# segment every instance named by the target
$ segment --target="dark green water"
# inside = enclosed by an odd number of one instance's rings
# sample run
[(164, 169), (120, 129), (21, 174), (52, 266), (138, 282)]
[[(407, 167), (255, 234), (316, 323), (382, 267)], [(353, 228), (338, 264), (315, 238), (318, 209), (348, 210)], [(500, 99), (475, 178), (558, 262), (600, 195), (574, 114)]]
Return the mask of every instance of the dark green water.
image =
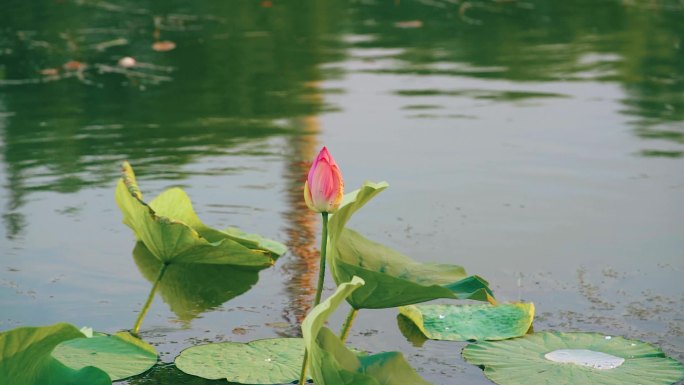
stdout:
[[(0, 207), (3, 221), (0, 260), (0, 330), (65, 321), (110, 332), (131, 327), (155, 276), (154, 261), (134, 251), (134, 240), (112, 199), (122, 159), (131, 161), (148, 198), (171, 186), (184, 186), (204, 222), (216, 227), (235, 225), (286, 242), (291, 249), (273, 268), (254, 274), (228, 269), (175, 274), (174, 283), (163, 287), (143, 325), (142, 336), (156, 345), (167, 363), (182, 349), (206, 341), (242, 341), (296, 333), (315, 291), (318, 224), (302, 203), (301, 190), (310, 159), (326, 144), (342, 169), (348, 191), (368, 180), (387, 180), (392, 186), (351, 223), (352, 227), (419, 260), (459, 264), (491, 281), (499, 300), (533, 300), (537, 309), (536, 330), (586, 330), (652, 341), (680, 360), (684, 357), (684, 125), (684, 1), (407, 1), (333, 1), (111, 2), (91, 0), (0, 1)], [(480, 371), (460, 360), (461, 343), (409, 342), (395, 326), (396, 310), (361, 312), (350, 337), (351, 345), (371, 351), (401, 350), (425, 378), (437, 384), (487, 384)], [(130, 384), (202, 383), (163, 367)], [(162, 53), (151, 49), (155, 41), (173, 41), (177, 48)], [(127, 70), (116, 63), (128, 55), (139, 63)], [(343, 311), (330, 323), (337, 329)]]

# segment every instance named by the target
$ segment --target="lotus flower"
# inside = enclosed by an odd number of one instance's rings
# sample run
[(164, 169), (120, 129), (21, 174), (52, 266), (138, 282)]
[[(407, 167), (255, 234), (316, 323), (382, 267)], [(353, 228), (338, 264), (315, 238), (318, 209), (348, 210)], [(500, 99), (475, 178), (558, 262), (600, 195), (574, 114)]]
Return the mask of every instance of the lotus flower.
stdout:
[(327, 213), (334, 213), (338, 208), (342, 200), (344, 191), (342, 174), (326, 147), (323, 147), (314, 161), (309, 171), (307, 180), (304, 187), (304, 196), (307, 206), (312, 210), (316, 212)]

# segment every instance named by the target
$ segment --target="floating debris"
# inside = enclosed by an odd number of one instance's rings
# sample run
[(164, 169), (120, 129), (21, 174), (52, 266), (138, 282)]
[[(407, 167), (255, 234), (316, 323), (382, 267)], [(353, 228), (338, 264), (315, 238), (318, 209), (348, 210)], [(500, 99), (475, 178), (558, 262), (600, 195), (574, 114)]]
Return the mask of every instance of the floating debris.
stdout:
[(408, 21), (399, 21), (394, 23), (395, 28), (408, 29), (414, 29), (423, 27), (423, 22), (420, 20), (412, 20)]
[(84, 70), (87, 66), (86, 64), (75, 60), (74, 60), (66, 62), (62, 67), (66, 70), (69, 71), (80, 71)]
[(165, 52), (170, 51), (176, 48), (176, 44), (174, 42), (170, 41), (157, 41), (152, 45), (152, 49), (155, 51), (160, 52)]
[(122, 58), (118, 61), (118, 65), (121, 67), (126, 68), (131, 68), (136, 66), (137, 62), (133, 57), (131, 57), (127, 56)]

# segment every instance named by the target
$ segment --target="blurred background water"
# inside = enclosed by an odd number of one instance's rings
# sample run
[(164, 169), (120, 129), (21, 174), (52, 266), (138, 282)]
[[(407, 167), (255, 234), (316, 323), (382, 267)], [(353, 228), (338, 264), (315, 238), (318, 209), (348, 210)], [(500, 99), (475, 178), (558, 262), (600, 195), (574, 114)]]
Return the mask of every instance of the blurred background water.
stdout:
[[(336, 1), (240, 0), (218, 2), (59, 0), (0, 0), (0, 210), (2, 214), (0, 269), (0, 330), (65, 321), (109, 332), (131, 327), (155, 276), (154, 261), (135, 249), (133, 234), (123, 225), (113, 197), (121, 160), (131, 161), (148, 200), (171, 185), (186, 188), (202, 220), (213, 227), (237, 226), (285, 242), (291, 249), (274, 267), (255, 274), (231, 269), (176, 273), (173, 285), (163, 287), (144, 323), (141, 336), (157, 345), (167, 363), (182, 349), (205, 341), (244, 340), (295, 335), (315, 292), (319, 223), (302, 203), (302, 184), (311, 160), (322, 145), (327, 145), (340, 166), (349, 192), (366, 180), (386, 180), (392, 185), (350, 223), (353, 228), (420, 261), (460, 264), (490, 281), (499, 300), (526, 300), (537, 304), (536, 330), (593, 331), (651, 341), (679, 360), (684, 360), (684, 74), (684, 3), (680, 0), (521, 1), (401, 0)], [(436, 384), (487, 384), (479, 369), (462, 362), (459, 343), (424, 342), (405, 337), (396, 326), (396, 310), (362, 311), (349, 337), (351, 345), (371, 351), (401, 350), (425, 378)], [(201, 383), (163, 365), (130, 384)], [(134, 57), (135, 67), (120, 66), (123, 57)], [(330, 324), (337, 329), (344, 314), (343, 308)]]

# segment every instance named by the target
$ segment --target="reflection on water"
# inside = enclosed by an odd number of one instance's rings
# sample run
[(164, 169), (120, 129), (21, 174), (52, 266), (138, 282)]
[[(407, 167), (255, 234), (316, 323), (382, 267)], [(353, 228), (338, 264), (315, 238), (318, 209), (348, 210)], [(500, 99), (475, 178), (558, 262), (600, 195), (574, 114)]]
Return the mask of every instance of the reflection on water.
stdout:
[[(315, 42), (326, 37), (326, 7), (286, 7), (270, 11), (251, 1), (194, 5), (191, 14), (182, 14), (183, 2), (146, 3), (123, 2), (111, 7), (100, 1), (58, 2), (45, 1), (13, 4), (13, 12), (1, 15), (0, 56), (5, 64), (0, 67), (0, 116), (4, 117), (3, 150), (9, 195), (5, 216), (8, 235), (14, 236), (21, 231), (21, 206), (26, 194), (32, 191), (76, 192), (83, 187), (105, 185), (116, 177), (115, 163), (125, 159), (147, 169), (152, 178), (186, 179), (181, 167), (199, 157), (236, 153), (234, 149), (268, 136), (297, 134), (286, 118), (310, 114), (322, 107), (309, 94), (306, 84), (316, 73), (314, 67), (326, 59)], [(139, 70), (165, 72), (167, 84), (149, 84), (131, 77), (129, 72), (103, 70), (102, 66), (114, 66), (123, 56), (132, 56), (144, 64)], [(177, 50), (162, 53), (151, 50), (155, 27), (154, 19), (164, 35), (177, 42)], [(60, 66), (73, 61), (84, 62), (81, 76), (75, 76)], [(48, 68), (57, 68), (59, 81), (47, 81), (41, 72)], [(246, 155), (260, 155), (260, 151), (247, 146)], [(117, 39), (127, 44), (101, 44)], [(214, 170), (219, 175), (226, 170)]]
[[(555, 2), (527, 1), (493, 2), (451, 2), (431, 0), (427, 1), (403, 2), (398, 6), (386, 1), (356, 8), (355, 33), (370, 38), (358, 39), (352, 47), (377, 50), (377, 55), (359, 57), (365, 62), (359, 71), (417, 76), (443, 76), (509, 80), (517, 83), (503, 85), (507, 89), (485, 90), (407, 90), (399, 93), (415, 100), (416, 93), (449, 96), (462, 96), (469, 93), (474, 97), (489, 95), (501, 100), (516, 100), (518, 96), (547, 96), (525, 88), (525, 83), (534, 89), (542, 82), (614, 82), (620, 84), (625, 93), (622, 99), (623, 110), (636, 134), (643, 138), (660, 140), (646, 142), (642, 156), (682, 156), (684, 108), (684, 25), (681, 21), (684, 16), (684, 5), (679, 1), (632, 1), (628, 2), (606, 1)], [(422, 21), (418, 30), (397, 27), (397, 21)], [(552, 94), (563, 94), (563, 89), (556, 89)], [(674, 142), (660, 147), (660, 141)]]
[[(215, 308), (244, 293), (258, 282), (258, 270), (242, 269), (227, 265), (197, 264), (171, 264), (167, 268), (161, 281), (158, 286), (157, 291), (182, 323), (187, 326), (196, 317), (204, 312)], [(142, 242), (137, 242), (133, 252), (135, 262), (143, 276), (153, 285), (156, 280), (163, 263), (148, 251)]]
[[(290, 299), (290, 305), (283, 310), (285, 319), (291, 324), (291, 331), (296, 335), (300, 334), (300, 325), (312, 305), (315, 293), (319, 267), (319, 251), (316, 245), (318, 225), (316, 213), (309, 210), (303, 199), (303, 188), (312, 160), (315, 156), (317, 149), (316, 137), (312, 135), (289, 142), (286, 168), (283, 176), (287, 182), (287, 196), (288, 210), (284, 213), (287, 223), (286, 232), (288, 237), (287, 244), (289, 251), (296, 258), (290, 258), (284, 268), (291, 280), (286, 287), (287, 294)], [(319, 131), (319, 123), (317, 117), (306, 117), (301, 122), (306, 131), (314, 134)]]

